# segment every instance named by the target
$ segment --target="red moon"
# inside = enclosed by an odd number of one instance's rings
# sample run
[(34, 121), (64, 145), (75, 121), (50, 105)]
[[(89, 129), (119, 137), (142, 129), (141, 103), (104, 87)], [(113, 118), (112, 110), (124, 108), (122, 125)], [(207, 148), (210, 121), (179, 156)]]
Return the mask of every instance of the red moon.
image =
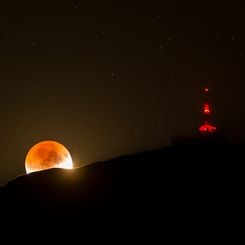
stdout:
[(43, 141), (33, 146), (29, 151), (26, 157), (25, 161), (25, 165), (26, 173), (30, 173), (34, 172), (48, 169), (53, 168), (58, 168), (71, 169), (73, 168), (73, 164), (71, 156), (68, 150), (61, 144), (55, 141)]

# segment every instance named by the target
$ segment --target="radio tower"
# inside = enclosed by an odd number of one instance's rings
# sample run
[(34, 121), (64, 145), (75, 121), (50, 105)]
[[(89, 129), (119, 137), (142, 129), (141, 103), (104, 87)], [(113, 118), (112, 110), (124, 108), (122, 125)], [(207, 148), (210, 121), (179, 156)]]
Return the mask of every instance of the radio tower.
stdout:
[(207, 87), (203, 89), (205, 90), (204, 91), (205, 101), (203, 105), (203, 109), (204, 119), (204, 124), (199, 127), (199, 132), (204, 135), (209, 135), (215, 133), (217, 130), (217, 128), (213, 125), (210, 124), (210, 120), (211, 108), (210, 103), (208, 101), (208, 95), (209, 89)]

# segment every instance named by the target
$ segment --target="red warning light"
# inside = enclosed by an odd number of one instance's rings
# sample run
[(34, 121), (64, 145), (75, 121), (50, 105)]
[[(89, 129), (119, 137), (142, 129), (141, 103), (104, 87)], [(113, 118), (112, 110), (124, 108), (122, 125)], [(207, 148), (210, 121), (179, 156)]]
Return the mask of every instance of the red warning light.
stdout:
[(210, 113), (210, 107), (208, 103), (205, 103), (204, 106), (204, 113), (205, 115), (209, 115)]
[(199, 126), (199, 131), (202, 133), (213, 133), (218, 129), (216, 127), (207, 123), (205, 123), (205, 124), (200, 127)]
[(206, 88), (205, 87), (204, 92), (209, 92), (209, 90), (210, 89)]

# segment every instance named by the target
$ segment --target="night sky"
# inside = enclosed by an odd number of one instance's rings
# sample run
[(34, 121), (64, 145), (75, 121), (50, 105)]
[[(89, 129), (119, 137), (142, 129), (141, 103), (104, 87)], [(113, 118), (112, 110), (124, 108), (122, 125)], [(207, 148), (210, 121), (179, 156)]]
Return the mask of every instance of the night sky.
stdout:
[(196, 133), (197, 129), (202, 122), (201, 105), (203, 98), (202, 89), (206, 84), (210, 89), (210, 99), (213, 105), (212, 121), (232, 140), (241, 141), (245, 136), (244, 90), (245, 86), (245, 45), (244, 10), (241, 5), (242, 1), (173, 1), (130, 0), (106, 1), (97, 0), (81, 1), (17, 1), (0, 1), (0, 56), (1, 144), (0, 183), (4, 183), (17, 175), (25, 173), (24, 160), (29, 149), (37, 142), (48, 139), (62, 142), (70, 151), (76, 166), (117, 156), (161, 147), (170, 144), (172, 135)]

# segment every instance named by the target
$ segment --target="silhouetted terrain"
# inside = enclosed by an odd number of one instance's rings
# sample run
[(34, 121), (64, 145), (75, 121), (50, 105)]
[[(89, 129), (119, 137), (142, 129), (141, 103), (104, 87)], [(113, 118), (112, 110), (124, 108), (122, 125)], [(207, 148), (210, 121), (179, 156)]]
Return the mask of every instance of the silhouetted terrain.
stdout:
[(28, 218), (41, 217), (83, 218), (80, 220), (105, 218), (117, 221), (126, 220), (130, 223), (135, 222), (139, 223), (146, 222), (150, 226), (152, 219), (168, 225), (168, 227), (177, 226), (193, 229), (197, 229), (202, 225), (213, 229), (235, 225), (243, 215), (244, 203), (244, 172), (243, 168), (245, 144), (230, 144), (212, 145), (204, 144), (202, 145), (184, 145), (169, 147), (163, 149), (122, 157), (103, 162), (94, 163), (90, 165), (72, 170), (53, 169), (18, 177), (0, 189), (1, 217), (7, 216), (12, 218), (23, 217)]

